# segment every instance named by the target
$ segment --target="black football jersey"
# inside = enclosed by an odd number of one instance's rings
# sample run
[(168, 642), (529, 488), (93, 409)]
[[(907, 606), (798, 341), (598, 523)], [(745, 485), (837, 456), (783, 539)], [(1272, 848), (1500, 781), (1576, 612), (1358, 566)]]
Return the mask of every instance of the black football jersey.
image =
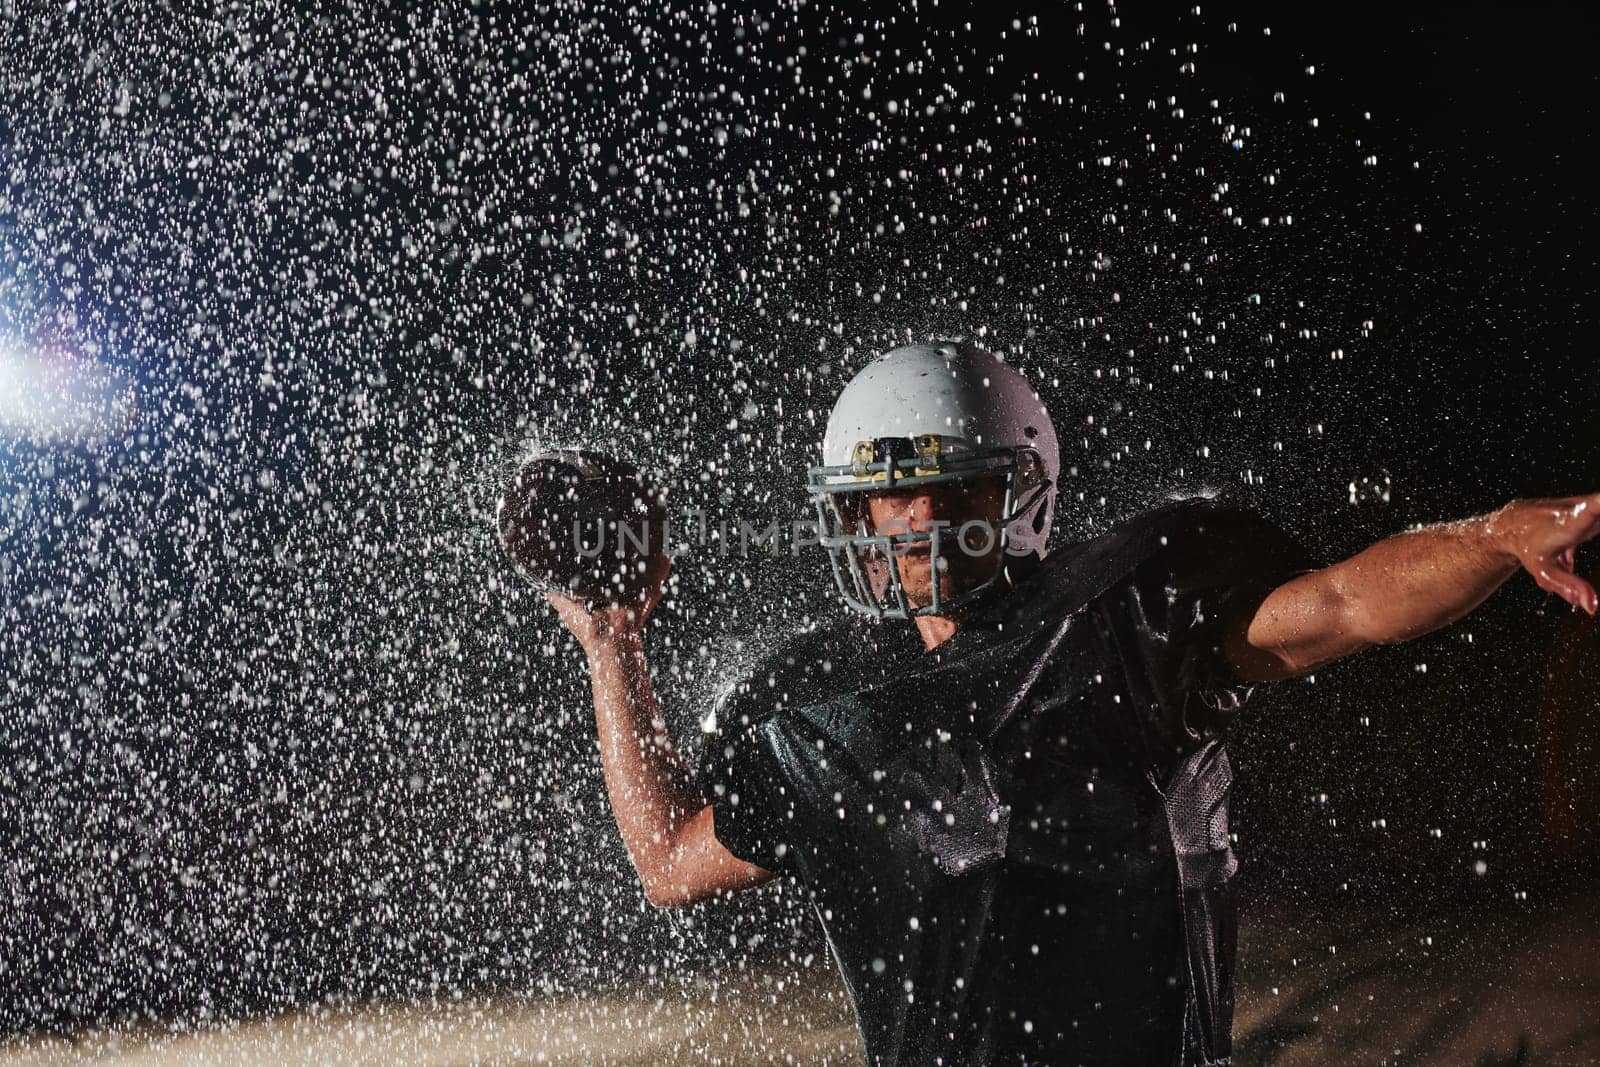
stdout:
[(1247, 507), (1196, 497), (1155, 508), (1099, 538), (1061, 548), (1013, 587), (993, 596), (941, 647), (926, 652), (911, 625), (846, 622), (799, 638), (761, 664), (720, 702), (699, 775), (720, 842), (741, 858), (798, 878), (807, 887), (849, 991), (870, 1064), (1226, 1064), (1230, 1055), (1234, 938), (1228, 800), (1232, 777), (1223, 732), (1252, 689), (1233, 675), (1219, 652), (1221, 627), (1309, 564), (1291, 537)]

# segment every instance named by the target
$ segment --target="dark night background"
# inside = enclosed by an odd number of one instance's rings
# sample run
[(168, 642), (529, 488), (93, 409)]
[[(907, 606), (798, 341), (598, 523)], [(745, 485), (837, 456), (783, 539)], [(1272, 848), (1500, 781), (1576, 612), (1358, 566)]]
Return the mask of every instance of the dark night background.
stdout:
[[(7, 10), (0, 60), (0, 323), (8, 344), (92, 355), (138, 402), (131, 422), (66, 438), (0, 431), (0, 844), (0, 1029), (19, 1031), (146, 1015), (198, 1020), (334, 998), (607, 985), (665, 968), (815, 950), (805, 908), (782, 892), (671, 916), (646, 909), (604, 804), (578, 653), (498, 557), (490, 524), (496, 490), (524, 438), (617, 448), (687, 501), (740, 514), (798, 512), (803, 466), (845, 371), (910, 331), (994, 330), (992, 343), (1042, 384), (1073, 470), (1058, 513), (1063, 536), (1082, 535), (1176, 488), (1233, 485), (1330, 562), (1405, 526), (1486, 511), (1514, 497), (1600, 491), (1593, 188), (1596, 16), (1581, 4), (1130, 7), (926, 4), (884, 9), (880, 49), (936, 40), (994, 65), (871, 71), (872, 99), (928, 99), (947, 82), (978, 104), (940, 135), (793, 91), (794, 27), (816, 27), (803, 67), (876, 12), (811, 4), (738, 38), (730, 15), (651, 10), (644, 44), (611, 6), (592, 37), (635, 42), (641, 79), (613, 92), (605, 47), (584, 43), (573, 7), (318, 13)], [(1535, 789), (1535, 710), (1558, 644), (1593, 650), (1569, 609), (1521, 575), (1464, 623), (1261, 692), (1236, 754), (1246, 904), (1474, 916), (1553, 906), (1594, 873), (1593, 833), (1553, 846)], [(692, 749), (695, 720), (747, 653), (829, 607), (820, 558), (733, 564), (703, 555), (679, 575), (652, 639), (674, 728)], [(1062, 254), (1035, 210), (1020, 241), (1006, 207), (1025, 187), (1075, 238)], [(929, 176), (978, 137), (995, 170), (954, 181)], [(1593, 766), (1594, 697), (1574, 688), (1576, 759)], [(1293, 226), (1235, 227), (1220, 206), (1242, 200), (1240, 216), (1295, 214)], [(1163, 165), (1145, 137), (1186, 143), (1183, 165)], [(616, 117), (634, 106), (665, 117), (633, 128)], [(719, 81), (740, 87), (743, 105), (707, 93)], [(1043, 108), (1053, 92), (1085, 107)]]

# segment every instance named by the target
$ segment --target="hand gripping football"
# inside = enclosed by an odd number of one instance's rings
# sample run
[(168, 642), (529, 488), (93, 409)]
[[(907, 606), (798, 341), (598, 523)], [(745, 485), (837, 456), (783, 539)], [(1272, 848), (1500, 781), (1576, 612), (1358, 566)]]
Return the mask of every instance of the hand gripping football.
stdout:
[(642, 591), (663, 578), (666, 567), (667, 515), (663, 495), (644, 480), (634, 466), (610, 456), (585, 450), (559, 450), (537, 453), (522, 462), (502, 495), (497, 508), (497, 526), (500, 543), (520, 574), (542, 591), (562, 593), (594, 605), (632, 603)]

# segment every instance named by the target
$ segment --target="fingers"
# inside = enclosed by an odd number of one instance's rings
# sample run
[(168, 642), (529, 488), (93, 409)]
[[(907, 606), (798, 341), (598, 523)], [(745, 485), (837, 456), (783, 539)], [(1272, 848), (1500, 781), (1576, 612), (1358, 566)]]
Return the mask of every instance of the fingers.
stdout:
[(637, 589), (630, 589), (613, 599), (603, 597), (590, 601), (548, 590), (540, 594), (555, 610), (562, 624), (586, 647), (594, 640), (610, 635), (639, 635), (653, 611), (665, 594), (666, 584), (663, 579), (671, 566), (670, 558), (656, 565), (660, 575)]
[(578, 606), (572, 598), (555, 592), (545, 591), (540, 594), (554, 609), (564, 622), (568, 617)]
[[(1592, 585), (1577, 575), (1557, 557), (1548, 557), (1529, 569), (1538, 585), (1548, 591), (1560, 596), (1568, 602), (1594, 616), (1600, 608), (1600, 599)], [(1570, 547), (1563, 554), (1570, 558)]]
[(1567, 597), (1568, 601), (1594, 617), (1600, 609), (1600, 599), (1592, 585), (1582, 578), (1573, 576), (1570, 583), (1575, 595)]

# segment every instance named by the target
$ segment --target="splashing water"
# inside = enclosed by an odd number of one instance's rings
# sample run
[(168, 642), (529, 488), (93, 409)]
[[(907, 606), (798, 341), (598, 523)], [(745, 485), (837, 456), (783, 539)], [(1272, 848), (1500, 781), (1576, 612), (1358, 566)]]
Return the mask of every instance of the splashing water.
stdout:
[[(603, 798), (580, 656), (495, 545), (494, 499), (519, 458), (556, 444), (621, 454), (669, 490), (674, 511), (764, 522), (804, 514), (803, 480), (835, 393), (871, 354), (912, 338), (971, 335), (1026, 371), (1063, 428), (1062, 538), (1082, 536), (1172, 489), (1246, 481), (1306, 509), (1390, 498), (1388, 473), (1349, 480), (1348, 429), (1362, 417), (1358, 377), (1427, 236), (1366, 221), (1388, 211), (1404, 166), (1360, 147), (1362, 121), (1314, 109), (1307, 78), (1260, 86), (1210, 77), (1210, 43), (1243, 31), (1192, 16), (1141, 29), (1110, 8), (998, 17), (910, 1), (874, 14), (850, 4), (717, 5), (347, 6), (310, 14), (249, 2), (202, 14), (75, 5), (13, 13), (3, 50), (7, 185), (0, 197), (0, 641), (6, 667), (0, 819), (11, 831), (2, 1024), (11, 1031), (153, 1017), (183, 1025), (330, 999), (614, 989), (685, 968), (773, 965), (780, 984), (823, 964), (805, 903), (786, 889), (669, 918), (646, 908)], [(650, 641), (669, 726), (691, 751), (697, 722), (763, 650), (835, 613), (821, 553), (739, 556), (707, 542), (682, 555)]]

